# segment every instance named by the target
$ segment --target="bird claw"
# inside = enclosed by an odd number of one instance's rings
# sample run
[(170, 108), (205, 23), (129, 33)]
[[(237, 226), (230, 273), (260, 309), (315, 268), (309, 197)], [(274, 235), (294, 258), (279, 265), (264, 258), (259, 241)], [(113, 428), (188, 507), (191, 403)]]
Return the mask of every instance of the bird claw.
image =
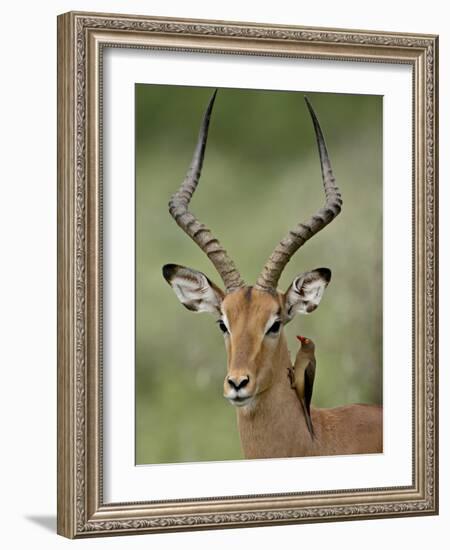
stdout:
[(293, 389), (296, 387), (295, 380), (295, 369), (292, 367), (287, 367), (288, 373), (288, 380), (289, 378), (291, 388)]

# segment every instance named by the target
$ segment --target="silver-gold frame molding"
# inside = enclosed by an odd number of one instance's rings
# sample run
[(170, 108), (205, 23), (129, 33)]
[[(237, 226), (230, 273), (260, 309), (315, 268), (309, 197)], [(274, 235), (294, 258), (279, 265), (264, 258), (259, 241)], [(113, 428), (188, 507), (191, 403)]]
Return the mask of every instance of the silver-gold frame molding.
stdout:
[[(79, 537), (327, 521), (436, 514), (438, 510), (437, 323), (437, 161), (438, 41), (437, 36), (241, 23), (71, 12), (58, 17), (58, 533), (71, 538)], [(397, 63), (409, 64), (413, 69), (413, 175), (412, 190), (413, 212), (413, 394), (413, 469), (411, 486), (321, 492), (152, 502), (151, 490), (147, 502), (104, 504), (102, 495), (102, 192), (101, 112), (102, 52), (104, 47), (132, 47), (213, 53)]]

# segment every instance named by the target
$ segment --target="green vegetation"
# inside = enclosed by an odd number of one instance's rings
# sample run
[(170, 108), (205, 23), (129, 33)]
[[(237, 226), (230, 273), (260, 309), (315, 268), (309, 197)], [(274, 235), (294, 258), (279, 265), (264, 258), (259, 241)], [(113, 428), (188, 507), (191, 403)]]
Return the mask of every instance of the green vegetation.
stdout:
[[(201, 270), (217, 283), (222, 282), (207, 258), (173, 221), (167, 210), (168, 199), (181, 182), (190, 162), (203, 112), (212, 89), (166, 86), (136, 85), (136, 460), (137, 464), (234, 459), (242, 458), (234, 410), (222, 397), (222, 384), (226, 367), (226, 357), (221, 334), (211, 315), (195, 315), (182, 307), (160, 273), (163, 263), (177, 263)], [(326, 407), (353, 402), (382, 402), (382, 97), (374, 96), (323, 94), (311, 93), (307, 94), (319, 116), (344, 203), (342, 215), (309, 242), (291, 260), (281, 278), (280, 289), (286, 289), (297, 274), (316, 267), (329, 267), (334, 275), (318, 310), (309, 316), (298, 316), (287, 326), (287, 338), (293, 354), (297, 351), (296, 333), (309, 336), (316, 341), (317, 373), (313, 405)], [(220, 239), (248, 283), (253, 283), (272, 249), (291, 226), (312, 214), (323, 202), (320, 167), (312, 124), (301, 93), (220, 89), (215, 104), (201, 181), (191, 209)]]

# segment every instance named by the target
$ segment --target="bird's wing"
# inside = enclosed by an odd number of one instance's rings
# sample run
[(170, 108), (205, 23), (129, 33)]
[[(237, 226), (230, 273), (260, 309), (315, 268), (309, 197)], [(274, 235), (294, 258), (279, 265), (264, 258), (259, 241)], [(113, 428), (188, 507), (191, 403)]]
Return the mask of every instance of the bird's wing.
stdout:
[(305, 370), (305, 375), (304, 373), (305, 381), (305, 402), (308, 412), (310, 412), (310, 405), (312, 397), (314, 381), (315, 377), (316, 363), (315, 359), (312, 359), (309, 363)]
[(312, 428), (312, 424), (310, 412), (310, 406), (312, 397), (316, 366), (316, 362), (313, 358), (309, 363), (305, 370), (304, 377), (304, 397), (306, 413), (307, 414), (308, 428), (311, 424), (310, 432), (313, 434)]
[(309, 431), (312, 438), (314, 437), (314, 431), (312, 423), (312, 420), (310, 415), (306, 408), (306, 406), (304, 398), (300, 398), (300, 400), (304, 413), (307, 426), (308, 430)]

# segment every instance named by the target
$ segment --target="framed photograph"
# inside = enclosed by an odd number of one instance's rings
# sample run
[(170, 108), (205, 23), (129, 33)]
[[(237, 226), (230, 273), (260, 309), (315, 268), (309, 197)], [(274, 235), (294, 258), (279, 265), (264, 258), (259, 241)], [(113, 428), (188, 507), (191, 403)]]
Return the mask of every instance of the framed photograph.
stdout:
[(111, 535), (438, 514), (437, 321), (437, 36), (70, 12), (58, 17), (58, 533), (71, 538)]

